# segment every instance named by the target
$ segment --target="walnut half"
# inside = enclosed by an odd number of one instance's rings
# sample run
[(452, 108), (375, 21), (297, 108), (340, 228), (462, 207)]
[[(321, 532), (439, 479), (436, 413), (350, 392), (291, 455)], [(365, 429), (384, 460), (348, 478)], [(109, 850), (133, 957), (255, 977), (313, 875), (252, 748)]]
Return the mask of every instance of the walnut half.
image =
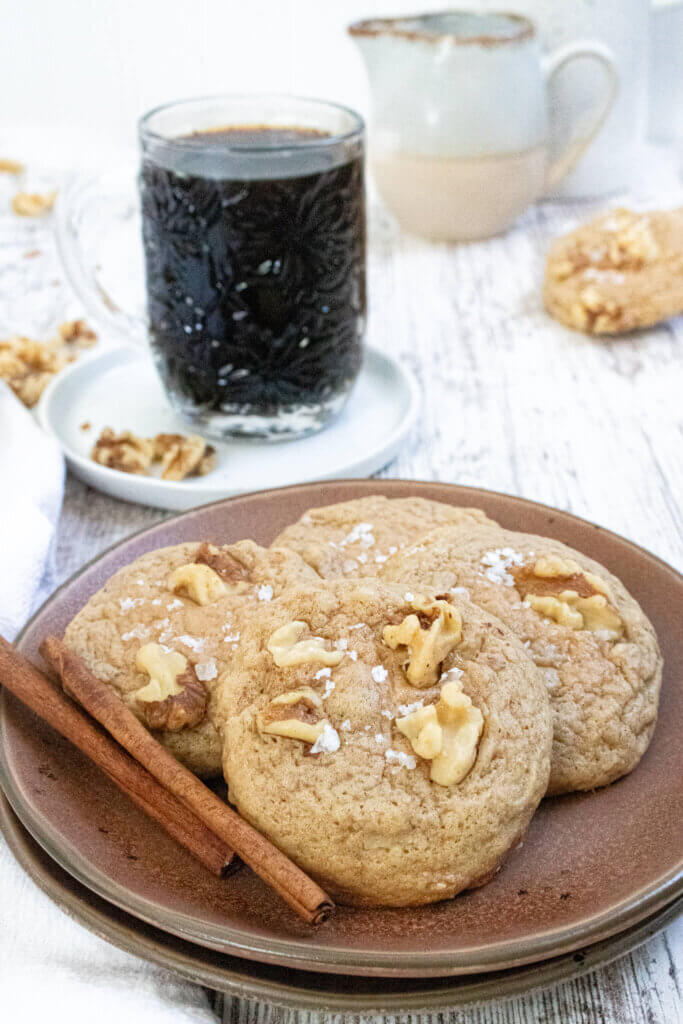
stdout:
[(206, 565), (216, 573), (222, 580), (232, 583), (248, 581), (249, 573), (245, 566), (225, 550), (205, 542), (200, 545), (195, 556), (195, 564)]
[(532, 567), (526, 566), (512, 568), (516, 588), (523, 598), (525, 604), (534, 610), (573, 630), (603, 631), (612, 639), (616, 639), (623, 634), (623, 621), (611, 602), (611, 594), (607, 583), (594, 573), (583, 570), (577, 562), (572, 559), (552, 555), (539, 558)]
[(136, 668), (149, 676), (150, 682), (132, 694), (145, 722), (150, 729), (176, 731), (196, 725), (205, 718), (208, 700), (208, 695), (205, 687), (197, 678), (194, 670), (182, 653), (167, 650), (157, 643), (148, 643), (139, 649), (136, 656)]
[(258, 716), (257, 725), (260, 732), (271, 735), (294, 739), (313, 745), (324, 731), (326, 720), (320, 714), (322, 703), (319, 696), (310, 688), (304, 687), (300, 689), (282, 694), (272, 700)]
[(479, 741), (483, 728), (483, 717), (481, 711), (473, 705), (471, 699), (463, 693), (460, 681), (452, 681), (443, 686), (438, 703), (420, 708), (395, 722), (398, 730), (410, 740), (413, 750), (419, 757), (431, 761), (430, 779), (434, 782), (445, 787), (457, 784), (466, 777), (475, 762)]
[(216, 465), (215, 449), (198, 435), (159, 434), (154, 438), (155, 458), (162, 461), (162, 479), (176, 481), (180, 481), (189, 476), (202, 476), (212, 471)]
[(167, 581), (168, 586), (172, 593), (184, 593), (197, 604), (204, 606), (217, 600), (227, 592), (227, 587), (221, 578), (212, 568), (205, 564), (190, 563), (180, 566), (171, 572)]
[(111, 428), (107, 427), (102, 430), (91, 452), (92, 460), (108, 468), (135, 474), (145, 474), (151, 464), (154, 454), (154, 445), (152, 441), (138, 436), (129, 431), (124, 431), (118, 434)]
[(308, 624), (302, 621), (292, 621), (274, 632), (270, 637), (267, 646), (275, 662), (278, 667), (292, 667), (307, 663), (317, 663), (330, 667), (338, 666), (344, 656), (342, 651), (328, 651), (325, 647), (325, 640), (321, 637), (304, 635), (310, 632)]
[(408, 682), (416, 688), (426, 688), (436, 684), (439, 677), (440, 665), (453, 648), (460, 642), (462, 634), (462, 621), (457, 610), (445, 600), (426, 601), (419, 598), (411, 602), (416, 613), (408, 615), (399, 625), (387, 625), (383, 632), (383, 642), (393, 650), (405, 645), (409, 651), (405, 666)]

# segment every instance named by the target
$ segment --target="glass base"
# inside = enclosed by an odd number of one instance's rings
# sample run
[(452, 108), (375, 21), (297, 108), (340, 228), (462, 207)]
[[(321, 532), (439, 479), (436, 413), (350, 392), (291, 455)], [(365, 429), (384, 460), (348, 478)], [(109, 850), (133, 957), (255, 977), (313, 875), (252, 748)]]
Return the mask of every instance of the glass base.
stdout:
[(269, 442), (289, 441), (310, 435), (321, 430), (340, 413), (347, 401), (350, 389), (321, 403), (281, 407), (275, 414), (263, 415), (258, 412), (222, 410), (204, 410), (184, 404), (176, 398), (172, 403), (179, 414), (193, 425), (198, 432), (212, 439), (221, 440), (236, 437)]

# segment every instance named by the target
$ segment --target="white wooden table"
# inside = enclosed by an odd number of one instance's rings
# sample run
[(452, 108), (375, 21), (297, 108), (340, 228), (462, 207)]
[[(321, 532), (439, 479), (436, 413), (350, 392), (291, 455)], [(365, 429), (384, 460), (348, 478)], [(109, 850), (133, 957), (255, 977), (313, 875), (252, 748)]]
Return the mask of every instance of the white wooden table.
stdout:
[[(398, 234), (384, 212), (373, 211), (370, 240), (370, 340), (400, 358), (419, 378), (424, 400), (421, 421), (399, 456), (381, 475), (439, 480), (490, 488), (549, 503), (595, 521), (639, 543), (682, 570), (683, 562), (682, 498), (683, 322), (675, 322), (625, 338), (609, 341), (593, 340), (560, 328), (543, 313), (540, 296), (544, 251), (551, 237), (592, 213), (594, 206), (545, 206), (532, 210), (507, 237), (462, 247), (433, 246)], [(680, 922), (636, 952), (595, 973), (530, 997), (453, 1013), (452, 1024), (561, 1021), (572, 1024), (671, 1024), (680, 1019), (683, 928)], [(116, 503), (69, 478), (59, 530), (54, 581), (59, 582), (113, 542), (164, 517), (161, 511)], [(63, 319), (71, 302), (49, 254), (16, 264), (31, 239), (11, 237), (0, 228), (0, 316), (15, 329), (39, 330), (38, 320)], [(226, 1021), (249, 1024), (279, 1019), (278, 1012), (246, 1003), (226, 1008)], [(27, 288), (34, 301), (26, 307)]]

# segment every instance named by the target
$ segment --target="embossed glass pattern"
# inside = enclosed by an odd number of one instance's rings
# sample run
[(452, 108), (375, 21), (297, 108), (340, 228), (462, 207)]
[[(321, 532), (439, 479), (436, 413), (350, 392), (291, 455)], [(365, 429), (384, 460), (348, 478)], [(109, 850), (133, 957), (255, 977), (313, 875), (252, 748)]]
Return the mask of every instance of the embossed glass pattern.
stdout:
[(286, 438), (317, 430), (341, 409), (360, 369), (365, 318), (365, 223), (362, 122), (351, 112), (327, 104), (273, 97), (263, 100), (192, 101), (151, 113), (140, 125), (143, 157), (140, 175), (150, 343), (157, 367), (175, 407), (207, 433)]

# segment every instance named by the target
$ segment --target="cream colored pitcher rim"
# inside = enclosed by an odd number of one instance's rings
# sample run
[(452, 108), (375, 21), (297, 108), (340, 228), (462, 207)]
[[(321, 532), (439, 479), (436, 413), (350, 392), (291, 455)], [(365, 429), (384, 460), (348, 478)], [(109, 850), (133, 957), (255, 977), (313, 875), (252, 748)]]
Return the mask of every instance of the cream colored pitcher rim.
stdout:
[[(509, 11), (475, 11), (464, 9), (448, 9), (444, 10), (390, 18), (373, 18), (357, 21), (348, 26), (348, 34), (357, 37), (374, 37), (389, 35), (413, 41), (420, 41), (436, 43), (448, 40), (457, 45), (474, 45), (490, 47), (516, 43), (536, 36), (536, 28), (533, 22), (525, 16)], [(488, 21), (492, 18), (504, 18), (516, 30), (506, 35), (497, 35), (484, 31), (476, 35), (459, 34), (457, 30), (453, 31), (434, 30), (427, 27), (426, 23), (435, 19), (459, 15), (467, 16), (475, 20)]]

